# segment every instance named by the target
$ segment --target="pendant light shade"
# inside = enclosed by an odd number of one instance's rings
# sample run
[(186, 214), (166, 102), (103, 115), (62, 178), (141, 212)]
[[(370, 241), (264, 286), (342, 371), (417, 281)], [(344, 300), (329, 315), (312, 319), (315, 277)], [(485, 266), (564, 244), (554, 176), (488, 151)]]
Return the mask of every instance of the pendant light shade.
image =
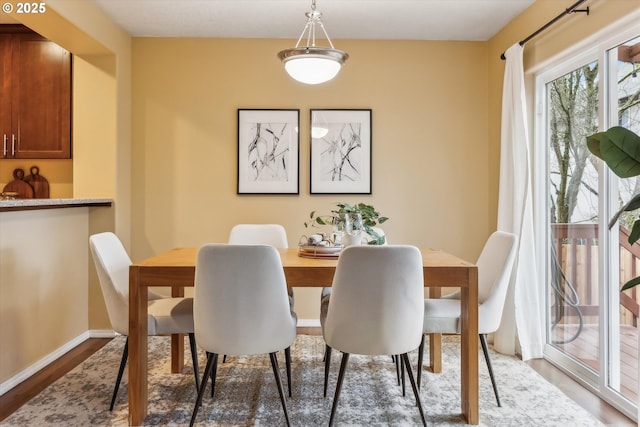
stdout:
[[(308, 19), (304, 29), (298, 40), (296, 47), (279, 51), (278, 56), (283, 63), (288, 74), (296, 80), (306, 84), (319, 84), (333, 79), (339, 72), (349, 55), (345, 52), (334, 48), (321, 20), (321, 13), (316, 10), (315, 0), (312, 0), (312, 10), (305, 14)], [(331, 47), (317, 47), (315, 35), (316, 33), (316, 25), (321, 28), (330, 46)], [(301, 41), (306, 35), (307, 45), (302, 47), (300, 45)]]

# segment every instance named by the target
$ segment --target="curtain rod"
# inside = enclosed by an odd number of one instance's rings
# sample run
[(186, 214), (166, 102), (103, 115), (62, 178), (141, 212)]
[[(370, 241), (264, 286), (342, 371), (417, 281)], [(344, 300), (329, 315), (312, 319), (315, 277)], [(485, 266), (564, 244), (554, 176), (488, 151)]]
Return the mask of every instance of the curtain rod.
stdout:
[[(564, 16), (572, 13), (581, 12), (585, 13), (589, 16), (589, 7), (586, 7), (586, 9), (576, 9), (579, 5), (583, 3), (588, 0), (579, 0), (553, 19), (541, 27), (533, 33), (524, 39), (519, 42), (520, 46), (524, 46), (524, 44), (552, 25)], [(502, 60), (506, 59), (504, 51), (500, 56)]]

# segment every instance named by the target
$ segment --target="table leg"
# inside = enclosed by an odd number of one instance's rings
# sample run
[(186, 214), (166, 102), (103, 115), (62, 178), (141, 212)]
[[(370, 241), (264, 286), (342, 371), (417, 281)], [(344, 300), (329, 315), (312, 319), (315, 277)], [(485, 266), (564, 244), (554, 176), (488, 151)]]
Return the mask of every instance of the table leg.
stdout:
[(139, 283), (139, 271), (137, 267), (130, 267), (129, 282), (129, 378), (129, 425), (137, 426), (142, 424), (147, 414), (148, 397), (147, 392), (147, 362), (148, 358), (147, 337), (148, 330), (147, 317), (148, 288), (143, 284)]
[[(429, 334), (429, 367), (433, 373), (442, 373), (442, 334), (435, 334)], [(429, 298), (435, 299), (441, 297), (442, 293), (442, 289), (438, 287), (429, 288)]]
[(438, 333), (434, 333), (429, 335), (429, 366), (430, 370), (434, 373), (442, 373), (442, 334)]
[(479, 381), (478, 377), (479, 373), (478, 366), (478, 286), (477, 267), (468, 268), (468, 287), (461, 287), (461, 386), (462, 412), (468, 423), (474, 425), (479, 424)]
[[(171, 373), (181, 373), (184, 366), (184, 334), (171, 334)], [(172, 297), (184, 297), (184, 288), (172, 287)]]

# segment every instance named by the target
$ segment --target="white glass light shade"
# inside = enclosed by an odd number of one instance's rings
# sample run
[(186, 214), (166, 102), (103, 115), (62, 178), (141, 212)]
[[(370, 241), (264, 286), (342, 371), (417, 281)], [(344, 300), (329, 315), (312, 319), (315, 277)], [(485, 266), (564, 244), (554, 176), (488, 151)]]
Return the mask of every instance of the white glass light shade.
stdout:
[(332, 59), (313, 57), (308, 57), (300, 56), (288, 59), (285, 63), (285, 69), (290, 76), (296, 80), (306, 84), (318, 84), (323, 83), (332, 79), (337, 75), (341, 67), (339, 63)]
[(347, 53), (336, 49), (309, 47), (303, 48), (294, 48), (281, 51), (278, 55), (283, 62), (286, 70), (289, 75), (296, 80), (306, 84), (318, 84), (323, 83), (332, 79), (337, 75), (340, 70), (342, 65), (348, 57)]

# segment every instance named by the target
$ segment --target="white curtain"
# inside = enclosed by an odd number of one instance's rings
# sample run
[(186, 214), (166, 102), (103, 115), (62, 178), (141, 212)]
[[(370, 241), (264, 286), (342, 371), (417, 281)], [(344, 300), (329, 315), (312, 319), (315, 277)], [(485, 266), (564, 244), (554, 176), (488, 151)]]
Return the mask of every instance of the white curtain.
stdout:
[(494, 346), (497, 351), (509, 354), (515, 354), (518, 341), (523, 360), (542, 357), (543, 347), (542, 316), (542, 303), (540, 299), (539, 283), (537, 279), (534, 240), (531, 172), (523, 63), (523, 47), (516, 43), (505, 52), (506, 60), (503, 89), (498, 217), (497, 226), (498, 230), (510, 232), (519, 236), (518, 248), (500, 329), (495, 333)]

